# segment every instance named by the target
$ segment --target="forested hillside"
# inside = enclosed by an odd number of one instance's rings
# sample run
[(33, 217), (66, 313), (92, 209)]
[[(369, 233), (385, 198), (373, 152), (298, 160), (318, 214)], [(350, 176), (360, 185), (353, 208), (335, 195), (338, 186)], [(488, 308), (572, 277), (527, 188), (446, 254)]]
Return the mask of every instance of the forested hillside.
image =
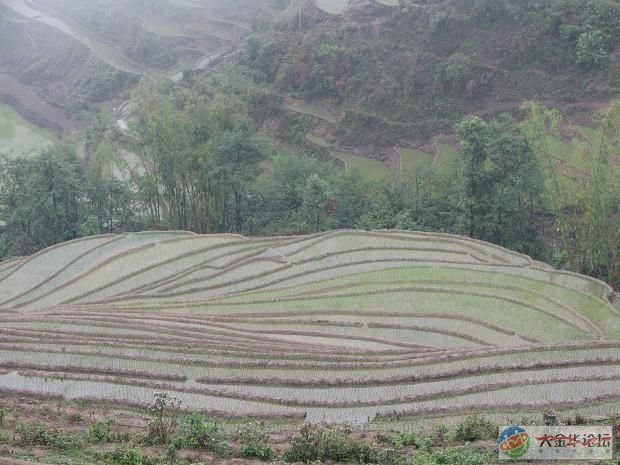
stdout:
[(620, 92), (620, 70), (615, 59), (620, 29), (620, 5), (615, 1), (534, 0), (435, 0), (416, 2), (403, 0), (400, 7), (389, 7), (373, 1), (352, 1), (341, 16), (319, 12), (305, 15), (301, 30), (289, 21), (276, 22), (275, 30), (254, 36), (249, 43), (249, 62), (257, 81), (273, 83), (280, 92), (294, 92), (308, 99), (328, 99), (347, 113), (336, 129), (336, 134), (348, 143), (390, 146), (401, 140), (422, 142), (442, 131), (450, 131), (461, 116), (475, 112), (493, 114), (517, 109), (523, 100), (535, 99), (549, 106), (565, 108), (572, 114), (593, 108)]

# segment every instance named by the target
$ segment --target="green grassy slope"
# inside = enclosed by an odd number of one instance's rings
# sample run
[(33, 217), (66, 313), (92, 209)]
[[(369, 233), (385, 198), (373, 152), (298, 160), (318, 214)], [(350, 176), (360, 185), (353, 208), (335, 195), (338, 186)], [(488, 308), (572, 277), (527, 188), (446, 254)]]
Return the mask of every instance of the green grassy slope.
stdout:
[(6, 105), (0, 104), (0, 154), (4, 154), (10, 156), (16, 156), (25, 155), (38, 150), (48, 147), (56, 141), (55, 136), (48, 131), (35, 126), (28, 122), (12, 108)]

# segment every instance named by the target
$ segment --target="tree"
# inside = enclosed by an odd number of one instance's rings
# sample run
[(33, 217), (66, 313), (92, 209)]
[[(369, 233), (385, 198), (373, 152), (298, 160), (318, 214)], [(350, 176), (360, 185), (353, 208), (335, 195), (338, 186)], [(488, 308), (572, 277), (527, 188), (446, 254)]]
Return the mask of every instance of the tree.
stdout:
[(467, 117), (456, 127), (464, 160), (466, 228), (470, 236), (492, 242), (535, 255), (541, 255), (541, 243), (538, 239), (535, 216), (540, 211), (543, 182), (536, 156), (531, 146), (525, 138), (514, 132), (512, 121), (508, 118), (499, 119), (487, 123), (477, 117)]
[(554, 246), (552, 259), (555, 264), (561, 264), (573, 271), (588, 274), (607, 281), (615, 286), (620, 286), (620, 185), (610, 168), (608, 158), (615, 146), (617, 138), (620, 133), (620, 104), (616, 103), (604, 112), (601, 125), (602, 136), (592, 155), (587, 155), (588, 169), (583, 169), (583, 178), (578, 183), (558, 173), (548, 141), (561, 119), (557, 112), (529, 103), (526, 108), (529, 114), (521, 126), (524, 133), (537, 150), (545, 179), (545, 192), (550, 200), (556, 223), (554, 228), (558, 233), (562, 246)]
[(461, 152), (465, 161), (465, 182), (467, 219), (466, 220), (468, 235), (475, 238), (483, 239), (486, 235), (486, 227), (488, 223), (488, 217), (492, 211), (491, 202), (493, 191), (489, 174), (485, 168), (485, 164), (488, 158), (487, 147), (489, 143), (489, 127), (481, 118), (474, 116), (466, 118), (457, 125), (456, 131), (461, 147)]
[(260, 163), (268, 158), (268, 147), (266, 142), (255, 135), (247, 124), (242, 124), (232, 130), (228, 130), (214, 137), (210, 145), (211, 154), (210, 167), (210, 175), (219, 185), (223, 192), (228, 192), (232, 198), (234, 213), (234, 230), (238, 233), (243, 231), (244, 219), (242, 210), (244, 201), (250, 193), (249, 186), (257, 177), (260, 172)]
[(85, 189), (88, 200), (88, 213), (90, 220), (82, 226), (82, 235), (90, 235), (104, 233), (126, 232), (134, 229), (137, 221), (137, 212), (134, 206), (134, 194), (128, 182), (104, 176), (100, 171), (92, 171), (85, 180)]
[[(572, 247), (571, 234), (575, 224), (575, 214), (577, 202), (575, 189), (568, 189), (558, 173), (555, 157), (551, 147), (551, 135), (557, 128), (561, 121), (560, 111), (543, 107), (532, 101), (523, 103), (522, 108), (526, 114), (526, 117), (519, 126), (521, 132), (536, 154), (544, 186), (547, 201), (549, 202), (555, 219), (554, 229), (558, 232), (559, 248), (564, 251)], [(573, 262), (573, 269), (577, 269), (576, 262)], [(576, 256), (571, 253), (570, 258)]]
[(321, 230), (321, 225), (327, 204), (328, 200), (328, 184), (316, 174), (313, 174), (307, 179), (303, 195), (303, 200), (302, 209), (307, 222), (308, 226), (318, 232)]
[(492, 169), (495, 186), (495, 193), (493, 198), (494, 212), (491, 229), (492, 233), (490, 239), (494, 242), (515, 250), (535, 256), (541, 256), (542, 242), (537, 238), (538, 223), (536, 216), (542, 207), (543, 180), (535, 153), (524, 138), (509, 131), (501, 131), (493, 143), (491, 159), (494, 164)]
[(84, 177), (74, 151), (64, 146), (54, 146), (33, 157), (4, 160), (0, 163), (0, 219), (6, 223), (4, 239), (8, 253), (22, 255), (29, 254), (51, 245), (79, 237), (80, 233), (80, 226), (85, 218), (84, 189)]
[(580, 34), (576, 44), (577, 60), (577, 64), (590, 65), (601, 65), (607, 63), (609, 60), (610, 56), (606, 48), (606, 40), (602, 33), (598, 30), (590, 29)]
[(399, 193), (394, 191), (389, 186), (379, 185), (376, 190), (372, 191), (370, 199), (370, 206), (362, 216), (359, 222), (359, 227), (366, 229), (392, 229), (396, 227), (399, 211), (400, 213), (400, 204)]
[(589, 234), (587, 242), (589, 251), (588, 256), (587, 267), (584, 271), (606, 280), (616, 288), (620, 287), (620, 184), (609, 164), (609, 156), (614, 149), (617, 138), (620, 134), (620, 102), (616, 102), (603, 112), (601, 127), (602, 136), (596, 151), (590, 160), (591, 174), (584, 199), (586, 230)]
[(359, 223), (367, 208), (368, 198), (370, 187), (368, 182), (358, 168), (353, 168), (342, 176), (336, 178), (334, 189), (335, 189), (334, 196), (337, 202), (336, 209), (334, 214), (337, 227), (342, 228), (350, 228)]

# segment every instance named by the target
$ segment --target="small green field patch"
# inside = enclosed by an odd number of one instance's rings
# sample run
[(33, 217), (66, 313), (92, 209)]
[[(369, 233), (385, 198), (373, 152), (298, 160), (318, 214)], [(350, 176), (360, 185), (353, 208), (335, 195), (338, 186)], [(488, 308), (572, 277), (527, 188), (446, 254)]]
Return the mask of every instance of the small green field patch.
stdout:
[(312, 134), (306, 134), (306, 139), (313, 144), (323, 148), (329, 148), (333, 145), (324, 138), (323, 137)]
[(359, 169), (369, 180), (379, 181), (389, 178), (391, 173), (387, 165), (380, 161), (361, 156), (339, 151), (334, 151), (333, 156), (344, 161), (348, 170), (355, 168)]
[(0, 104), (0, 154), (4, 154), (12, 157), (26, 155), (46, 148), (57, 142), (57, 138), (50, 132), (40, 127), (33, 125), (26, 120), (16, 111), (8, 105)]
[(439, 151), (435, 167), (440, 171), (448, 169), (456, 163), (459, 158), (458, 150), (455, 146), (448, 144), (443, 143), (438, 145)]
[(433, 161), (433, 155), (418, 149), (402, 148), (397, 148), (402, 157), (402, 172), (406, 175), (412, 175), (410, 174), (418, 175), (426, 173), (431, 169)]
[(308, 115), (328, 122), (332, 124), (336, 124), (340, 119), (339, 115), (322, 105), (310, 103), (293, 103), (289, 104), (285, 104), (285, 108), (291, 111)]

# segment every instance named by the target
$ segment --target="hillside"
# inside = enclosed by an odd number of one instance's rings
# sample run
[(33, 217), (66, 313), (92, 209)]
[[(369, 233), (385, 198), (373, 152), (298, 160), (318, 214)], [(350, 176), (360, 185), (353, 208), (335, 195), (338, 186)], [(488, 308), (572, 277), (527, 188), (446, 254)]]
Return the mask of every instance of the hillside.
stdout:
[(274, 85), (279, 93), (291, 93), (313, 104), (327, 103), (345, 116), (328, 131), (342, 143), (356, 146), (393, 147), (399, 144), (427, 144), (434, 136), (450, 134), (455, 123), (465, 114), (496, 115), (503, 112), (517, 113), (523, 100), (536, 100), (548, 106), (563, 109), (573, 122), (591, 122), (592, 113), (620, 91), (617, 52), (619, 33), (620, 4), (612, 1), (602, 2), (483, 0), (469, 1), (443, 0), (388, 2), (370, 0), (316, 1), (316, 7), (307, 2), (301, 35), (298, 25), (288, 17), (276, 21), (274, 28), (256, 36), (250, 44), (249, 62), (256, 80)]
[[(80, 2), (57, 0), (1, 0), (0, 5), (0, 102), (9, 104), (31, 123), (50, 129), (58, 135), (73, 136), (64, 139), (73, 142), (84, 137), (79, 119), (83, 120), (105, 108), (110, 109), (127, 97), (128, 90), (134, 88), (143, 77), (152, 84), (181, 79), (185, 70), (205, 68), (211, 59), (226, 54), (251, 32), (254, 23), (270, 21), (280, 8), (269, 0), (259, 2), (239, 0), (233, 2), (209, 1), (195, 3), (169, 0), (145, 1)], [(27, 153), (27, 147), (18, 152)]]
[(197, 235), (179, 232), (97, 236), (51, 247), (31, 257), (3, 262), (0, 269), (1, 385), (3, 392), (87, 400), (105, 399), (112, 404), (145, 404), (156, 390), (167, 390), (183, 399), (185, 407), (222, 415), (254, 416), (277, 419), (367, 423), (378, 429), (456, 421), (471, 411), (481, 410), (498, 420), (553, 407), (564, 414), (607, 415), (620, 412), (620, 312), (610, 304), (616, 297), (606, 284), (577, 274), (557, 271), (530, 258), (493, 245), (457, 236), (409, 232), (338, 231), (310, 236), (253, 238), (231, 235)]

